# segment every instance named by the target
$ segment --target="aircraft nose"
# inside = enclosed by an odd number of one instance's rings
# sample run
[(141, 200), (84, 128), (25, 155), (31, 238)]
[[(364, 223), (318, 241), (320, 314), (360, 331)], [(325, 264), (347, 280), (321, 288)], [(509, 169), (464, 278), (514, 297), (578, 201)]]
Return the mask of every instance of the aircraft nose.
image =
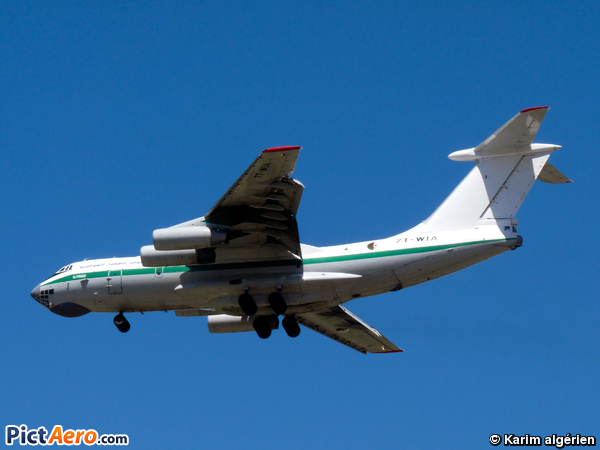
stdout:
[(31, 291), (30, 295), (31, 295), (33, 299), (37, 299), (38, 296), (39, 298), (40, 292), (40, 284), (39, 284)]

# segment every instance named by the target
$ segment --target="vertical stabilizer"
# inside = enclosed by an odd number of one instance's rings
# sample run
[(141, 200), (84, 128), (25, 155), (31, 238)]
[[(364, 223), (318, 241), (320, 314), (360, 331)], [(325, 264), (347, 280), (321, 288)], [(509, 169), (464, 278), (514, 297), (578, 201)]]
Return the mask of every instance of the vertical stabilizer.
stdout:
[(423, 229), (428, 231), (470, 229), (480, 220), (489, 220), (510, 219), (514, 217), (533, 184), (544, 168), (551, 153), (561, 146), (532, 143), (547, 110), (548, 106), (523, 110), (477, 147), (452, 153), (448, 158), (460, 161), (474, 161), (476, 165), (451, 194), (423, 224)]

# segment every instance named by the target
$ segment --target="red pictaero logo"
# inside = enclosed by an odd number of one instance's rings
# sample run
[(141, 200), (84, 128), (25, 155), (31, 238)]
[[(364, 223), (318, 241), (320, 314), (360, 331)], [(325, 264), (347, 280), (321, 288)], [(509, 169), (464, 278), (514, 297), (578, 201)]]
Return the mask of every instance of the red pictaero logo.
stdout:
[(55, 425), (50, 433), (44, 426), (34, 429), (30, 429), (24, 424), (19, 426), (13, 425), (7, 425), (5, 428), (5, 441), (6, 445), (12, 445), (16, 443), (22, 445), (85, 445), (89, 446), (94, 445), (129, 445), (129, 439), (127, 435), (123, 434), (118, 435), (112, 434), (107, 434), (99, 435), (97, 431), (93, 429), (65, 429), (60, 425)]

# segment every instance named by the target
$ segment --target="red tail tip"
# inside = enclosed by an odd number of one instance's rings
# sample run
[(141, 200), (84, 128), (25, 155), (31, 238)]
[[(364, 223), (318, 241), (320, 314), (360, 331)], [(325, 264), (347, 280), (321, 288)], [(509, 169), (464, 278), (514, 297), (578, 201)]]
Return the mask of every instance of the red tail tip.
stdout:
[(263, 150), (263, 153), (278, 152), (294, 150), (298, 150), (302, 147), (296, 146), (286, 146), (282, 147), (279, 147), (271, 148)]
[(534, 107), (522, 110), (520, 113), (523, 113), (535, 110), (542, 109), (546, 109), (550, 107), (548, 106), (542, 106), (538, 107)]

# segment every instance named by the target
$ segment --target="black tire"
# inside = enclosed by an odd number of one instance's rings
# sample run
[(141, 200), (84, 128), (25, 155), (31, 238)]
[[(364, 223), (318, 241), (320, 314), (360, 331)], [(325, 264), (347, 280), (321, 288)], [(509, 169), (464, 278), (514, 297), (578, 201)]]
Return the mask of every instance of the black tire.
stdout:
[(300, 333), (300, 327), (294, 317), (290, 316), (285, 316), (282, 321), (282, 325), (288, 335), (289, 336), (293, 338), (297, 337)]
[(114, 323), (120, 332), (125, 333), (129, 331), (130, 329), (130, 324), (122, 313), (119, 313), (113, 320)]
[(287, 305), (281, 293), (277, 292), (272, 292), (268, 297), (268, 302), (275, 314), (281, 315), (284, 314), (287, 309)]
[(271, 328), (267, 321), (264, 317), (258, 317), (253, 321), (253, 326), (258, 336), (262, 339), (267, 339), (271, 334)]
[(256, 314), (258, 308), (252, 296), (247, 293), (243, 293), (245, 294), (240, 295), (238, 299), (238, 303), (246, 316), (252, 316)]

